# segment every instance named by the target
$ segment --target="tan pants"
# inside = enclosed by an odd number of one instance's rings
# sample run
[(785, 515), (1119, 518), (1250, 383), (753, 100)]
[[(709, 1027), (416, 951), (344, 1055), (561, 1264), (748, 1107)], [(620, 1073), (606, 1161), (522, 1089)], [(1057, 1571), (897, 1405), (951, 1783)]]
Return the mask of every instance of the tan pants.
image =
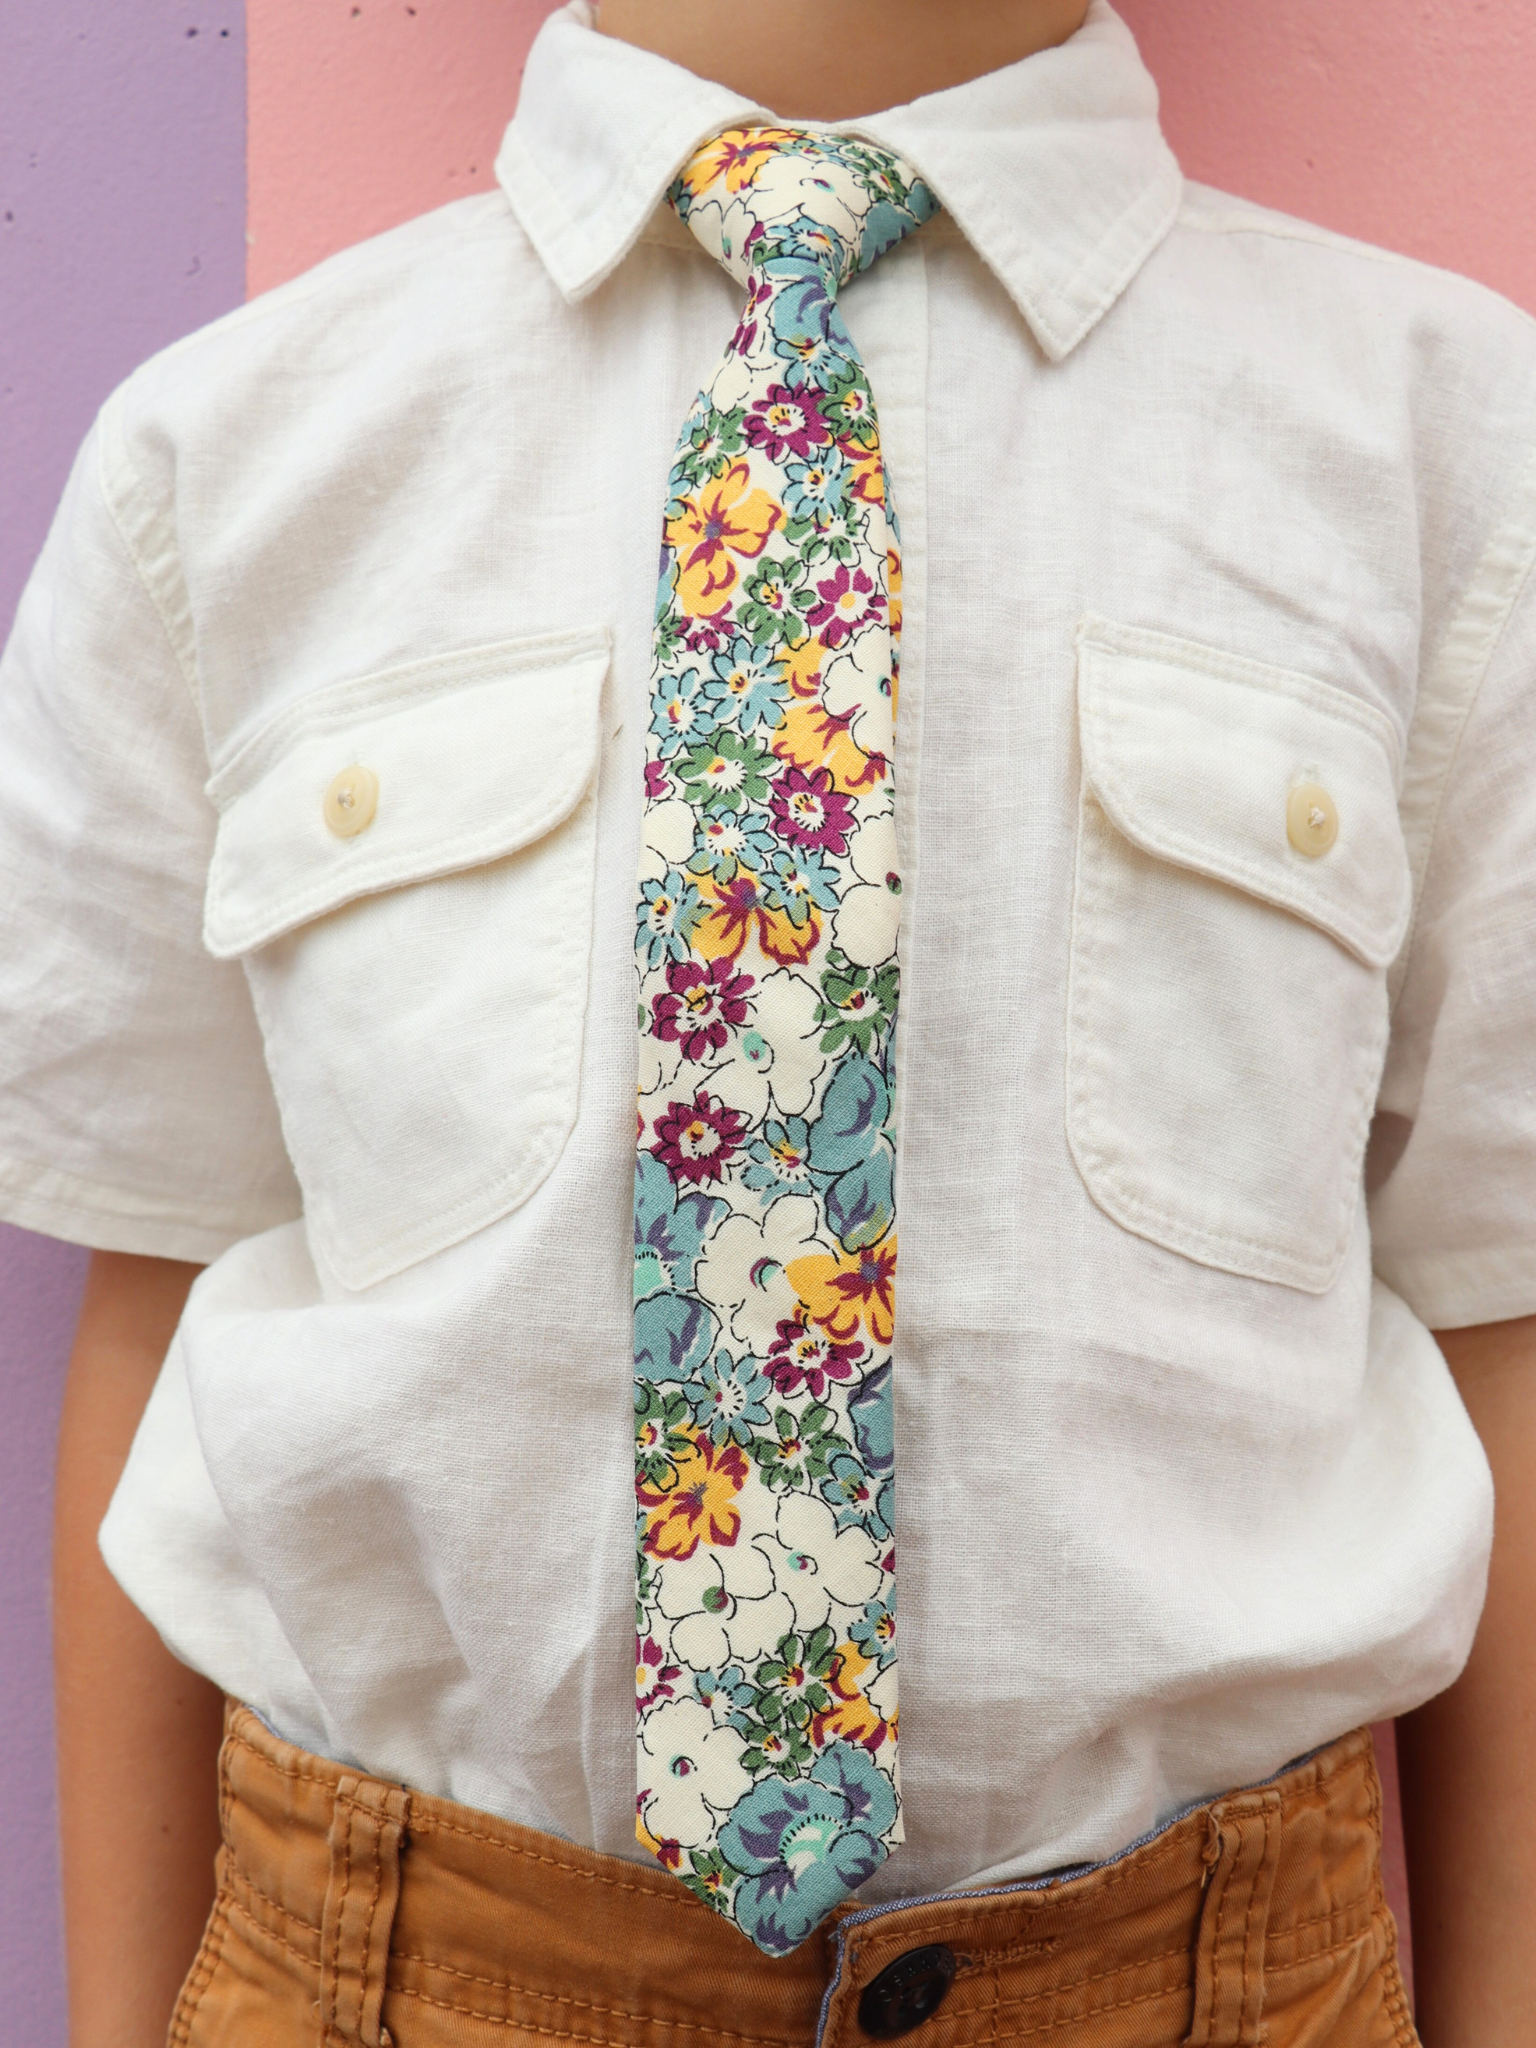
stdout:
[(1380, 1790), (1368, 1733), (1353, 1733), (1272, 1783), (1201, 1807), (1126, 1856), (1066, 1881), (843, 1912), (790, 1958), (769, 1961), (668, 1877), (454, 1805), (367, 1778), (278, 1742), (247, 1709), (232, 1708), (221, 1761), (223, 1841), (217, 1901), (171, 2028), (170, 2043), (211, 2048), (519, 2048), (556, 2043), (675, 2048), (844, 2048), (907, 2030), (914, 2048), (967, 2048), (1019, 2040), (1049, 2048), (1165, 2048), (1265, 2043), (1272, 2048), (1372, 2048), (1415, 2043), (1379, 1873)]

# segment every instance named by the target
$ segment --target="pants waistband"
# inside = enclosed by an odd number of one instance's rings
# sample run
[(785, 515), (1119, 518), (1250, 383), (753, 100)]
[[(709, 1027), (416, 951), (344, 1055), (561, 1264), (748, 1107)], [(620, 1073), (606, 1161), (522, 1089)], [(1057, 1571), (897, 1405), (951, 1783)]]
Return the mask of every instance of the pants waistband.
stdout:
[[(1072, 1876), (841, 1912), (788, 1959), (768, 1960), (671, 1878), (437, 1798), (371, 1779), (282, 1742), (247, 1708), (231, 1705), (221, 1759), (220, 1898), (170, 2038), (190, 2045), (317, 2038), (329, 2048), (546, 2039), (637, 2048), (855, 2048), (935, 1996), (936, 2012), (913, 2032), (914, 2048), (956, 2048), (1038, 2036), (1042, 2048), (1244, 2044), (1413, 2043), (1379, 1871), (1380, 1791), (1368, 1732), (1358, 1730), (1268, 1783), (1200, 1806), (1118, 1859)], [(250, 2003), (256, 1979), (305, 2022), (303, 2032), (219, 2029), (213, 2017), (225, 1995)], [(1331, 2031), (1309, 2033), (1286, 2017), (1326, 2014)]]

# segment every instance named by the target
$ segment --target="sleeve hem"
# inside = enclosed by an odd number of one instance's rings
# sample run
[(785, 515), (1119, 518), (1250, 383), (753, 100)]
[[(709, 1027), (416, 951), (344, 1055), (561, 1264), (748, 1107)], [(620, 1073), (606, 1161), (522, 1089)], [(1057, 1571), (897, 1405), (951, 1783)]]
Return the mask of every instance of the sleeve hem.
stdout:
[(1416, 1316), (1430, 1329), (1452, 1329), (1510, 1320), (1536, 1314), (1536, 1246), (1526, 1245), (1507, 1248), (1377, 1259), (1376, 1270), (1381, 1280), (1404, 1300)]
[(240, 1240), (297, 1219), (294, 1207), (278, 1203), (243, 1210), (211, 1203), (194, 1216), (139, 1193), (102, 1186), (53, 1169), (0, 1157), (0, 1219), (23, 1229), (95, 1249), (209, 1264)]

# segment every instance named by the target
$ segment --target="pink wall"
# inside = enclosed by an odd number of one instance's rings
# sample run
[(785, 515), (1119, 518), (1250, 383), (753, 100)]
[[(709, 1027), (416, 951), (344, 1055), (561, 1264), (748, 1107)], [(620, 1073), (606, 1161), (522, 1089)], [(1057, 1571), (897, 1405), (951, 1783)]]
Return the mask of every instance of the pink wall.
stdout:
[(1536, 4), (1531, 0), (1122, 0), (1125, 13), (1164, 92), (1166, 130), (1191, 176), (1356, 236), (1477, 277), (1536, 312)]
[(491, 168), (515, 100), (527, 47), (549, 7), (536, 0), (262, 0), (247, 13), (249, 117), (248, 284), (252, 295), (293, 276), (339, 248), (494, 182)]

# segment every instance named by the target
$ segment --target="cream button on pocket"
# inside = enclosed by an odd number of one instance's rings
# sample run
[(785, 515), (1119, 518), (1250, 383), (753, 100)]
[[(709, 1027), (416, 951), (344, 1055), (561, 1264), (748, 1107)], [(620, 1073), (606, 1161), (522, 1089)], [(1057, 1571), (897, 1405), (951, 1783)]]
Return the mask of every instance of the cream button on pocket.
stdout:
[(1290, 791), (1287, 807), (1287, 827), (1290, 843), (1300, 853), (1311, 858), (1318, 858), (1332, 849), (1338, 835), (1339, 821), (1337, 808), (1329, 792), (1317, 784), (1300, 784)]
[(327, 826), (336, 836), (351, 837), (361, 833), (372, 823), (377, 809), (379, 785), (377, 776), (367, 767), (354, 766), (340, 772), (329, 785), (323, 801), (323, 813)]

